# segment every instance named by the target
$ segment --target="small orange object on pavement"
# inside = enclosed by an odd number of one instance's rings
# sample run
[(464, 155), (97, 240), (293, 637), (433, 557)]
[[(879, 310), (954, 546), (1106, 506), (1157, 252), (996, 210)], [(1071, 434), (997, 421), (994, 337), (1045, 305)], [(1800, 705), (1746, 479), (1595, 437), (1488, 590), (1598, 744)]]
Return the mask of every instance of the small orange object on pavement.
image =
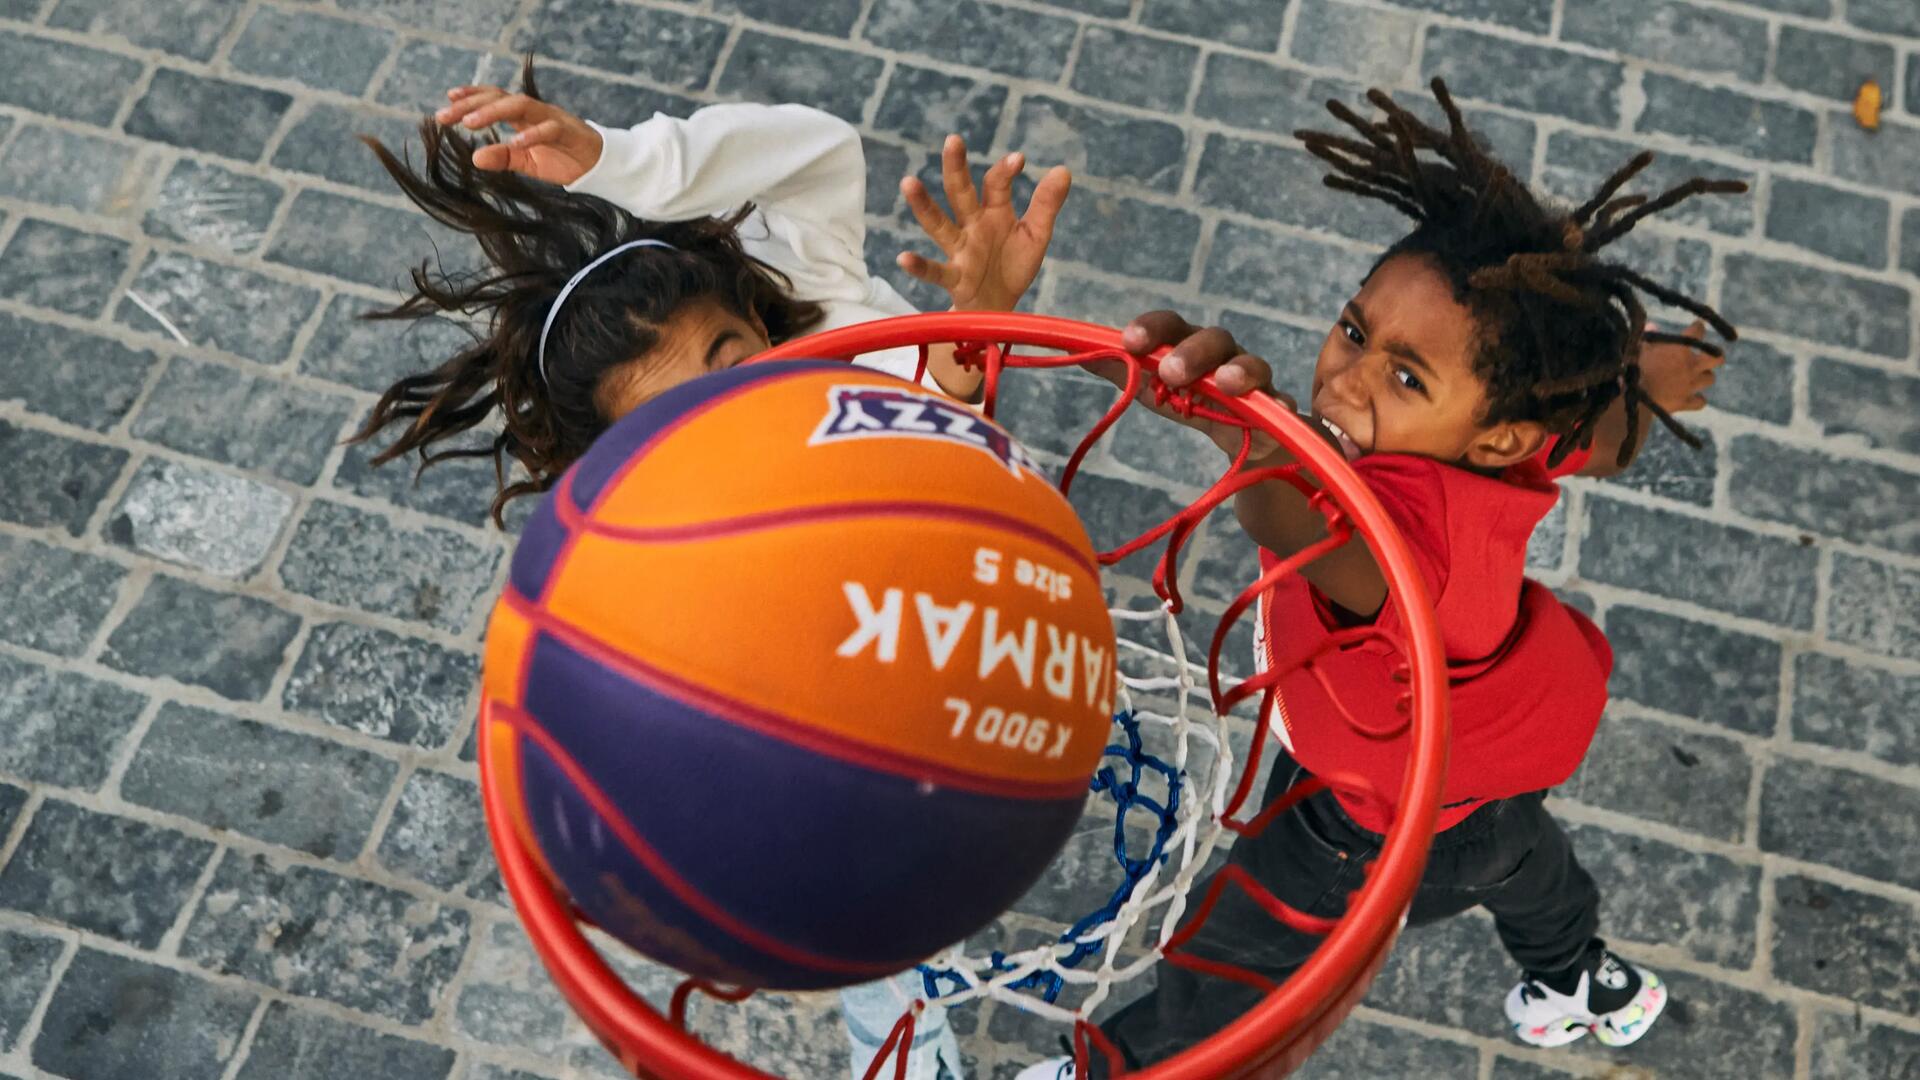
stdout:
[(1856, 95), (1853, 105), (1853, 117), (1862, 128), (1869, 130), (1877, 130), (1880, 125), (1879, 119), (1882, 103), (1881, 89), (1876, 80), (1868, 79), (1862, 85)]

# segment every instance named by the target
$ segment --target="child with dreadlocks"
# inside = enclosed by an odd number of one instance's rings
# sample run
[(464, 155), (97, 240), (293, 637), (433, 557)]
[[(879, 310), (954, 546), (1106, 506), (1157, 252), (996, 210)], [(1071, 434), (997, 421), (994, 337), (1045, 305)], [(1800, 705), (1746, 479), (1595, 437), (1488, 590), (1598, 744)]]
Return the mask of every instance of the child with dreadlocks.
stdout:
[[(1535, 1046), (1563, 1045), (1590, 1033), (1609, 1046), (1638, 1040), (1665, 1006), (1665, 986), (1655, 974), (1619, 958), (1597, 937), (1599, 892), (1542, 800), (1578, 768), (1604, 708), (1612, 651), (1596, 625), (1523, 574), (1528, 536), (1557, 499), (1556, 476), (1618, 472), (1632, 461), (1648, 433), (1647, 412), (1696, 447), (1671, 414), (1701, 407), (1723, 352), (1700, 335), (1660, 333), (1646, 322), (1640, 292), (1693, 313), (1729, 341), (1736, 331), (1712, 310), (1599, 255), (1643, 219), (1698, 193), (1744, 191), (1743, 184), (1695, 179), (1653, 199), (1620, 191), (1653, 157), (1638, 155), (1574, 210), (1545, 205), (1476, 143), (1441, 81), (1433, 83), (1448, 129), (1432, 129), (1377, 90), (1368, 95), (1385, 119), (1370, 122), (1336, 101), (1328, 108), (1359, 137), (1299, 132), (1307, 148), (1334, 168), (1328, 186), (1385, 202), (1413, 218), (1415, 228), (1382, 255), (1332, 326), (1315, 365), (1309, 412), (1371, 487), (1408, 541), (1436, 607), (1451, 678), (1451, 754), (1431, 855), (1407, 920), (1417, 926), (1485, 905), (1522, 975), (1504, 1001), (1516, 1037)], [(1270, 801), (1308, 774), (1328, 785), (1234, 845), (1229, 859), (1278, 899), (1311, 916), (1339, 916), (1380, 848), (1407, 762), (1408, 736), (1368, 737), (1339, 715), (1390, 715), (1398, 696), (1395, 656), (1378, 646), (1331, 651), (1315, 663), (1341, 702), (1304, 669), (1278, 682), (1267, 724), (1283, 740), (1264, 799)], [(1237, 969), (1250, 983), (1160, 964), (1157, 988), (1098, 1025), (1131, 1068), (1162, 1059), (1214, 1033), (1305, 962), (1321, 940), (1280, 923), (1231, 886), (1184, 951)], [(1362, 543), (1344, 544), (1260, 598), (1258, 661), (1314, 653), (1331, 632), (1358, 625), (1399, 626), (1381, 571)], [(1154, 312), (1130, 325), (1122, 342), (1140, 356), (1170, 344), (1157, 373), (1175, 388), (1211, 372), (1226, 393), (1272, 392), (1270, 370), (1218, 328), (1197, 330), (1172, 312)], [(1238, 495), (1234, 512), (1267, 566), (1325, 537), (1326, 522), (1292, 486), (1272, 481)], [(1246, 468), (1291, 464), (1293, 457), (1259, 439)], [(1197, 422), (1229, 454), (1241, 450), (1242, 430)], [(1071, 1064), (1057, 1059), (1029, 1068), (1021, 1080), (1072, 1076)]]
[[(476, 238), (491, 268), (464, 275), (413, 270), (414, 295), (380, 318), (414, 319), (449, 313), (484, 315), (487, 333), (431, 371), (402, 378), (381, 396), (357, 440), (397, 427), (400, 434), (372, 460), (377, 464), (418, 452), (424, 466), (453, 457), (492, 457), (498, 479), (493, 518), (516, 496), (546, 490), (615, 421), (655, 395), (801, 334), (917, 311), (864, 263), (866, 163), (858, 132), (832, 115), (800, 105), (717, 104), (680, 119), (660, 114), (629, 130), (602, 128), (540, 99), (529, 58), (518, 95), (490, 85), (451, 89), (448, 105), (420, 128), (426, 156), (418, 172), (377, 141), (368, 143), (405, 194), (439, 222)], [(950, 135), (942, 150), (942, 182), (954, 215), (945, 213), (916, 178), (901, 182), (908, 206), (947, 260), (902, 253), (901, 269), (948, 292), (956, 310), (1011, 310), (1036, 277), (1071, 180), (1067, 168), (1053, 168), (1035, 185), (1025, 216), (1016, 216), (1010, 190), (1025, 161), (1015, 152), (991, 165), (976, 190), (963, 141)], [(920, 981), (910, 972), (904, 990), (886, 980), (842, 992), (853, 1078), (862, 1076)], [(962, 1073), (959, 1050), (938, 1009), (925, 1012), (908, 1060), (910, 1080), (950, 1080)], [(977, 397), (982, 373), (959, 364), (950, 346), (931, 349), (925, 380), (956, 398)], [(860, 361), (911, 379), (920, 361), (917, 349), (864, 356)], [(443, 447), (498, 411), (503, 428), (486, 447)], [(511, 139), (465, 137), (499, 124), (515, 128)], [(509, 457), (528, 475), (508, 483)]]

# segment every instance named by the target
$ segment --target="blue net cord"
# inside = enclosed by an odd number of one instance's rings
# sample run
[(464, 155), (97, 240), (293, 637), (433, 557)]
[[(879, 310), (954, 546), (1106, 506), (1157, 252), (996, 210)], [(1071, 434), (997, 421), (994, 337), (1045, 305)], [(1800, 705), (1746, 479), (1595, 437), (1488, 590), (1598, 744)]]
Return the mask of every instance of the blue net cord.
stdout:
[[(1110, 794), (1116, 808), (1112, 848), (1122, 876), (1103, 906), (1078, 919), (1057, 941), (1069, 949), (1055, 961), (1062, 967), (1075, 967), (1103, 947), (1100, 942), (1083, 940), (1091, 930), (1113, 921), (1140, 881), (1167, 857), (1166, 848), (1176, 831), (1184, 783), (1181, 770), (1145, 750), (1138, 720), (1131, 709), (1117, 713), (1113, 719), (1125, 742), (1106, 746), (1106, 759), (1091, 780), (1090, 791)], [(928, 1001), (967, 990), (972, 984), (956, 970), (919, 965)], [(1058, 974), (1043, 969), (1005, 985), (1012, 991), (1034, 991), (1047, 1003), (1054, 1003), (1066, 984)], [(1148, 852), (1137, 858), (1129, 854), (1127, 842), (1128, 816), (1136, 811), (1153, 817), (1154, 829)], [(1003, 974), (1013, 969), (1003, 950), (992, 951), (983, 975)], [(1151, 774), (1157, 774), (1166, 786), (1164, 802), (1142, 792), (1140, 783)], [(1123, 765), (1128, 776), (1122, 781), (1115, 765)]]

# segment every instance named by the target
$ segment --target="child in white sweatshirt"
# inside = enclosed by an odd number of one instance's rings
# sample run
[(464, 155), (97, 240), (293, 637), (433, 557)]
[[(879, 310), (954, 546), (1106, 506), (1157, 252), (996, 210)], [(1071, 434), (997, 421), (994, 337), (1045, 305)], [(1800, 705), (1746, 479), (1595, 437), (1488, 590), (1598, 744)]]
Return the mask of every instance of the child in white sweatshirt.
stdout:
[[(916, 312), (887, 282), (869, 274), (864, 261), (866, 168), (860, 137), (850, 124), (804, 105), (715, 104), (682, 119), (659, 114), (628, 130), (593, 125), (539, 98), (529, 60), (519, 95), (491, 86), (460, 86), (421, 132), (426, 155), (418, 172), (373, 139), (368, 143), (407, 196), (438, 221), (477, 238), (492, 268), (466, 277), (420, 267), (413, 272), (414, 296), (376, 318), (423, 318), (446, 312), (485, 316), (485, 334), (433, 370), (403, 378), (382, 395), (357, 440), (397, 426), (400, 434), (374, 460), (376, 464), (418, 451), (425, 465), (449, 457), (492, 456), (501, 478), (493, 517), (515, 496), (544, 491), (618, 418), (660, 392), (805, 333)], [(1039, 270), (1071, 176), (1057, 167), (1039, 181), (1024, 217), (1014, 213), (1010, 187), (1025, 163), (1017, 153), (995, 162), (976, 191), (961, 139), (951, 135), (943, 148), (943, 184), (954, 216), (942, 211), (918, 179), (901, 181), (908, 205), (946, 260), (901, 253), (902, 269), (947, 291), (956, 310), (1012, 310)], [(854, 1080), (863, 1077), (899, 1015), (920, 992), (920, 977), (912, 972), (842, 992)], [(965, 1072), (943, 1010), (933, 1006), (921, 1016), (909, 1061), (908, 1080), (960, 1080)], [(981, 374), (954, 361), (950, 347), (931, 351), (926, 382), (965, 401), (979, 394)], [(448, 450), (435, 445), (485, 421), (498, 410), (504, 425), (488, 450)], [(917, 349), (864, 356), (860, 362), (912, 379), (918, 364)], [(511, 138), (470, 140), (458, 130), (481, 131), (511, 124)], [(528, 475), (508, 483), (508, 456)]]

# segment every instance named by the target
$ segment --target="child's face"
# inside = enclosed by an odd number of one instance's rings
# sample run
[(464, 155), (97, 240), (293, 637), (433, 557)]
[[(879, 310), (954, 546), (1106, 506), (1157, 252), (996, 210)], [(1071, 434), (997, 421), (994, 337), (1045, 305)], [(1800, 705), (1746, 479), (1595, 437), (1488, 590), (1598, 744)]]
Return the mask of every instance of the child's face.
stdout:
[(611, 423), (660, 394), (707, 373), (724, 370), (769, 348), (768, 334), (757, 318), (744, 318), (713, 298), (700, 298), (679, 306), (659, 325), (657, 342), (646, 355), (608, 374), (596, 394), (596, 404)]
[(1479, 420), (1486, 402), (1484, 381), (1473, 370), (1476, 328), (1471, 312), (1456, 300), (1446, 276), (1424, 256), (1400, 255), (1383, 262), (1345, 308), (1323, 345), (1315, 367), (1310, 407), (1313, 414), (1337, 429), (1335, 436), (1349, 460), (1368, 453), (1403, 453), (1483, 468), (1502, 468), (1538, 451), (1545, 434), (1537, 424), (1511, 421), (1483, 427)]

